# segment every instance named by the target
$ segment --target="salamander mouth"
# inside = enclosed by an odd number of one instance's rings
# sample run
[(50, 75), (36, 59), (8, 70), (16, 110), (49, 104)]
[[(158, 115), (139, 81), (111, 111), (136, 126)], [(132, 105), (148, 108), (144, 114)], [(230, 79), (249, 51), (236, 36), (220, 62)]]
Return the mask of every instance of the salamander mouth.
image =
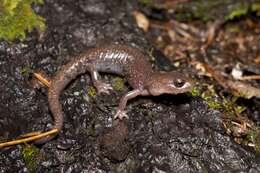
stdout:
[(149, 93), (154, 96), (156, 96), (164, 94), (178, 94), (182, 93), (191, 92), (192, 88), (193, 88), (192, 85), (188, 85), (190, 86), (187, 86), (183, 88), (170, 87), (154, 88), (149, 90)]

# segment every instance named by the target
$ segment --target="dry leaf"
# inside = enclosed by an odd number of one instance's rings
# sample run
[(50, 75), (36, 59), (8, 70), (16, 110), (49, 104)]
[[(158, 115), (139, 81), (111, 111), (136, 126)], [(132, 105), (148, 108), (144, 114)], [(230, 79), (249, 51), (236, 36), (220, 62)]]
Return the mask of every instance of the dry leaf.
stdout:
[(149, 23), (150, 23), (147, 17), (142, 13), (138, 11), (134, 11), (134, 12), (133, 14), (137, 24), (137, 26), (146, 32), (147, 32), (149, 27)]

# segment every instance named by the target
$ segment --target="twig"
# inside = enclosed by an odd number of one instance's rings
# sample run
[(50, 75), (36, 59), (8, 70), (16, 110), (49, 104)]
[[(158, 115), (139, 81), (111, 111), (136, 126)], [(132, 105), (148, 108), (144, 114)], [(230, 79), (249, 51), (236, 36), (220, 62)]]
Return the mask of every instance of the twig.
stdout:
[(248, 76), (243, 76), (239, 79), (242, 80), (260, 80), (260, 75), (252, 75)]
[(42, 83), (49, 88), (50, 86), (50, 82), (39, 73), (33, 72), (33, 75)]
[(201, 49), (204, 51), (214, 42), (216, 37), (218, 34), (218, 32), (221, 27), (226, 22), (223, 20), (219, 19), (215, 21), (209, 28), (206, 33), (207, 39), (206, 38), (206, 43), (203, 45)]
[(6, 147), (14, 145), (18, 145), (19, 144), (28, 142), (36, 140), (44, 137), (58, 133), (58, 129), (52, 129), (52, 130), (45, 132), (35, 136), (29, 137), (22, 139), (15, 140), (7, 142), (0, 143), (0, 149)]

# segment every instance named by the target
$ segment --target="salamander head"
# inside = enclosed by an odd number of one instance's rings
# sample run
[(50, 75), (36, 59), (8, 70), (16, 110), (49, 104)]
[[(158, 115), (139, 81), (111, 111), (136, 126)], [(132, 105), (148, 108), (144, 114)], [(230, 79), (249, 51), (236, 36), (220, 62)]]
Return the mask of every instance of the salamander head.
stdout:
[(185, 76), (177, 72), (157, 72), (152, 75), (146, 88), (150, 94), (155, 96), (163, 94), (175, 94), (189, 92), (192, 90), (194, 84), (193, 84), (192, 80)]

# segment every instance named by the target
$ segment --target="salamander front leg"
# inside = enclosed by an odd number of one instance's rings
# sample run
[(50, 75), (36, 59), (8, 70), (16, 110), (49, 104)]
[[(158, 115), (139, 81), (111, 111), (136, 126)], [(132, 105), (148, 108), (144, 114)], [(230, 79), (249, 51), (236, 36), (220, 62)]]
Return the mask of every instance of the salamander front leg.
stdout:
[(113, 89), (110, 84), (107, 84), (102, 82), (98, 79), (99, 77), (99, 73), (95, 70), (91, 70), (91, 77), (94, 85), (98, 91), (98, 93), (105, 93), (109, 94), (111, 89), (112, 91)]
[(118, 119), (117, 118), (121, 119), (126, 118), (128, 119), (128, 115), (127, 115), (125, 110), (124, 112), (125, 106), (126, 108), (127, 101), (133, 98), (135, 98), (135, 97), (143, 94), (143, 90), (138, 89), (134, 89), (136, 90), (133, 90), (125, 94), (120, 100), (119, 107), (118, 105), (117, 111), (114, 117), (114, 119)]

